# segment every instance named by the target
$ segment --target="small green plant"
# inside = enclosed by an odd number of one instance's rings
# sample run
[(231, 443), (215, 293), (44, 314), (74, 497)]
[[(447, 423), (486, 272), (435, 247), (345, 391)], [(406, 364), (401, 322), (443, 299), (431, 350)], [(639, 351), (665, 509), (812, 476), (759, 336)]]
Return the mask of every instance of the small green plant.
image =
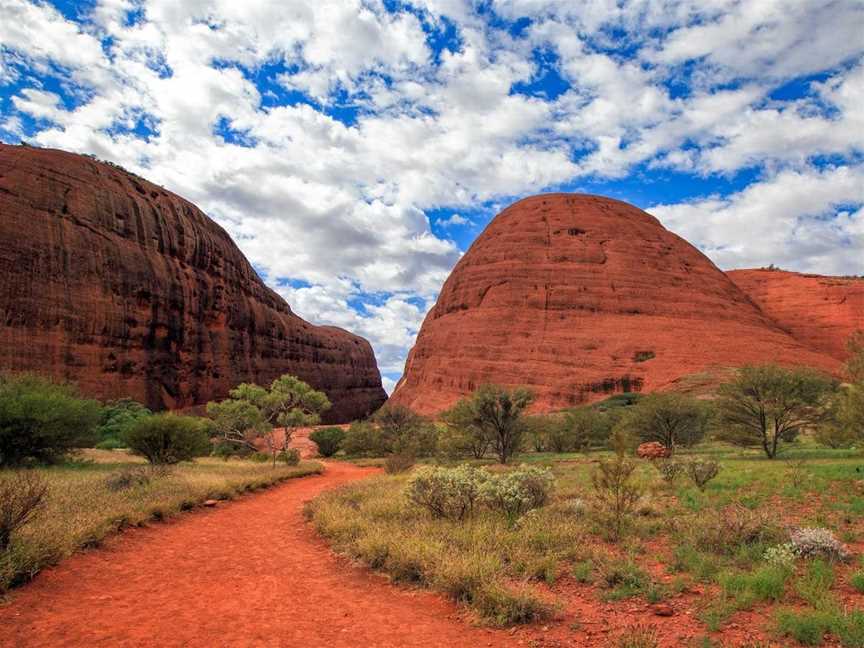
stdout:
[(864, 593), (864, 570), (859, 570), (851, 575), (849, 580), (851, 587), (860, 593)]
[(301, 459), (299, 451), (295, 448), (288, 448), (281, 451), (277, 456), (277, 460), (281, 461), (289, 466), (297, 466)]
[(804, 611), (780, 610), (777, 614), (777, 631), (782, 636), (790, 636), (800, 643), (809, 646), (817, 646), (823, 643), (825, 635), (832, 629), (833, 619), (831, 613), (816, 611)]
[(631, 560), (612, 560), (599, 565), (599, 583), (609, 591), (603, 597), (607, 600), (619, 600), (641, 595), (646, 592), (651, 582), (649, 576)]
[(711, 461), (701, 461), (695, 460), (687, 463), (686, 467), (687, 473), (693, 483), (698, 487), (700, 491), (704, 491), (708, 483), (718, 475), (720, 470), (720, 466), (717, 462)]
[(319, 454), (324, 457), (332, 457), (338, 452), (345, 437), (345, 432), (341, 429), (337, 427), (329, 427), (327, 428), (319, 429), (312, 432), (308, 437), (317, 445)]
[(48, 487), (44, 480), (36, 473), (32, 471), (27, 470), (6, 473), (0, 476), (0, 552), (7, 551), (11, 542), (12, 534), (30, 522), (40, 509), (44, 507), (48, 494)]
[(628, 455), (629, 438), (621, 431), (616, 431), (613, 435), (612, 443), (615, 454), (612, 459), (601, 459), (591, 477), (594, 490), (595, 504), (598, 514), (608, 522), (611, 539), (617, 541), (621, 536), (622, 529), (641, 498), (644, 490), (634, 474), (638, 465)]
[(798, 580), (796, 587), (798, 594), (813, 607), (821, 608), (831, 601), (829, 591), (834, 583), (835, 577), (833, 566), (825, 560), (817, 558), (807, 564), (806, 571)]
[(172, 464), (191, 460), (196, 457), (205, 455), (210, 451), (211, 447), (203, 420), (196, 418), (167, 413), (138, 419), (124, 433), (124, 441), (133, 453), (143, 456), (152, 464)]
[(773, 546), (766, 549), (763, 557), (766, 563), (776, 566), (791, 570), (794, 566), (796, 557), (794, 546), (790, 543), (787, 543)]

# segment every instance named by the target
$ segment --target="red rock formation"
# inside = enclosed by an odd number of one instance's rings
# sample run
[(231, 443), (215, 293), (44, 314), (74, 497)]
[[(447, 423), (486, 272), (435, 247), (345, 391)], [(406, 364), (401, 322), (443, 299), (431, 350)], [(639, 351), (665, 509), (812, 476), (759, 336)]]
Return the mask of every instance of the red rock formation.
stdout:
[(766, 317), (734, 283), (693, 246), (665, 229), (656, 218), (626, 203), (596, 196), (552, 194), (525, 199), (504, 210), (487, 227), (456, 266), (424, 322), (392, 400), (424, 413), (438, 412), (485, 382), (527, 386), (535, 390), (537, 410), (558, 409), (605, 397), (614, 392), (677, 388), (684, 377), (754, 362), (772, 361), (809, 365), (836, 373), (839, 363), (834, 359), (807, 349)]
[(813, 349), (842, 360), (848, 357), (846, 345), (849, 338), (856, 330), (864, 330), (864, 278), (823, 276), (775, 270), (753, 270), (733, 270), (726, 273), (732, 280), (763, 312), (800, 342)]
[(334, 406), (327, 418), (340, 421), (364, 416), (382, 404), (386, 397), (371, 347), (365, 340), (338, 328), (313, 326), (294, 314), (282, 298), (266, 287), (224, 230), (188, 201), (121, 169), (79, 155), (36, 148), (0, 145), (0, 369), (37, 371), (76, 381), (84, 392), (101, 398), (132, 397), (154, 408), (178, 408), (192, 406), (226, 396), (229, 389), (243, 380), (264, 384), (284, 373), (291, 373), (327, 392)]
[(667, 458), (671, 456), (671, 451), (661, 443), (657, 442), (646, 442), (639, 445), (636, 450), (636, 455), (641, 458), (652, 459), (656, 459)]

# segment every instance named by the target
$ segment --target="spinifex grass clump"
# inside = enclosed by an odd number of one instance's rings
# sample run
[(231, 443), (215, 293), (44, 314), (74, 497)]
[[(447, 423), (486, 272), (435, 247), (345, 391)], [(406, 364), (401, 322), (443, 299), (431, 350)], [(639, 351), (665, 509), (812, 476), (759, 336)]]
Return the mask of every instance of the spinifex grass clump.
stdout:
[(554, 583), (569, 562), (581, 557), (587, 545), (577, 516), (566, 515), (566, 506), (548, 505), (552, 476), (544, 469), (520, 468), (499, 473), (464, 465), (455, 468), (423, 467), (411, 475), (385, 476), (324, 494), (312, 502), (308, 512), (319, 532), (332, 541), (335, 547), (398, 580), (419, 584), (442, 592), (471, 607), (486, 620), (496, 624), (532, 621), (548, 617), (552, 609), (545, 596), (538, 593), (536, 582)]

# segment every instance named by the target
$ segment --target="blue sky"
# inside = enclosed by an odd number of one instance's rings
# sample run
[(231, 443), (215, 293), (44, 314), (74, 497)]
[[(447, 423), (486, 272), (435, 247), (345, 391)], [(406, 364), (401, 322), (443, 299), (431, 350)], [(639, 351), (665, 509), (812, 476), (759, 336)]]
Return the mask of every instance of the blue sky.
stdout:
[(614, 196), (645, 208), (724, 268), (775, 265), (804, 272), (864, 274), (864, 8), (859, 0), (649, 0), (249, 0), (36, 2), (29, 0), (0, 0), (0, 139), (89, 153), (118, 163), (192, 200), (228, 230), (265, 280), (286, 297), (296, 312), (314, 322), (341, 325), (370, 339), (389, 388), (397, 380), (420, 323), (454, 264), (496, 212), (514, 200), (541, 191), (580, 191)]

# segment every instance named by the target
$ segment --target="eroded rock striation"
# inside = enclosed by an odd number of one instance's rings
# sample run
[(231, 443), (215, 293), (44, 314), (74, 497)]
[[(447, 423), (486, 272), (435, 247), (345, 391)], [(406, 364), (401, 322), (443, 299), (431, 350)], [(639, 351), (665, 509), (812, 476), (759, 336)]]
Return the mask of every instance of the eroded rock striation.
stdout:
[(864, 278), (854, 277), (835, 277), (765, 269), (731, 270), (728, 275), (743, 292), (747, 294), (763, 312), (800, 342), (811, 348), (841, 360), (847, 359), (847, 341), (856, 330), (864, 330)]
[(552, 410), (576, 405), (620, 392), (684, 388), (687, 380), (711, 382), (712, 375), (746, 363), (772, 361), (813, 366), (835, 373), (840, 365), (836, 359), (809, 349), (771, 320), (718, 268), (692, 245), (667, 230), (651, 215), (626, 203), (602, 197), (573, 194), (547, 194), (521, 200), (498, 214), (457, 264), (424, 322), (392, 400), (428, 414), (440, 411), (485, 382), (532, 387), (537, 397), (536, 410)]
[(327, 418), (332, 421), (352, 420), (372, 412), (387, 399), (369, 342), (340, 328), (313, 325), (296, 316), (282, 298), (265, 286), (226, 232), (190, 202), (120, 168), (63, 151), (0, 145), (0, 370), (35, 370), (77, 382), (84, 392), (102, 398), (132, 397), (154, 408), (185, 408), (226, 396), (229, 389), (244, 380), (265, 384), (283, 373), (292, 373), (327, 393), (334, 405)]

